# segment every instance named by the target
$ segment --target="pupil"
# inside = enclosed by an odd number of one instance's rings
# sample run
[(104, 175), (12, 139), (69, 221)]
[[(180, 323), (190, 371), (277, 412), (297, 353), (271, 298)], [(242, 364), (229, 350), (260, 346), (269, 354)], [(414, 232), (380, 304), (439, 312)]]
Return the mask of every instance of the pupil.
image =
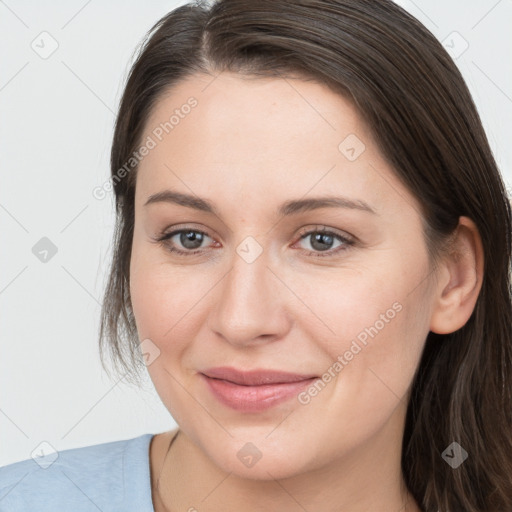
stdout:
[[(200, 247), (202, 240), (202, 234), (192, 231), (188, 231), (190, 232), (182, 233), (180, 239), (180, 243), (185, 247), (189, 249), (195, 249), (199, 247)], [(190, 242), (192, 242), (192, 246), (187, 245)], [(194, 247), (194, 242), (199, 242), (195, 245)]]
[[(332, 242), (333, 237), (329, 235), (320, 233), (315, 235), (314, 236), (314, 241), (311, 245), (316, 249), (320, 250), (324, 250), (326, 249), (325, 244), (329, 245), (333, 243)], [(315, 247), (316, 242), (323, 242), (321, 241), (324, 240), (323, 244), (321, 243), (319, 247)], [(326, 238), (328, 240), (325, 242)], [(327, 249), (329, 248), (328, 246)]]

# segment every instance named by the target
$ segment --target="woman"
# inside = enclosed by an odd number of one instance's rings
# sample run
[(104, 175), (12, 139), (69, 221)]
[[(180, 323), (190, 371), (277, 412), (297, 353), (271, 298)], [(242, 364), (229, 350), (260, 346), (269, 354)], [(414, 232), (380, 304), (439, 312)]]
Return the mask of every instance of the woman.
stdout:
[(130, 73), (118, 114), (110, 162), (118, 216), (113, 260), (102, 313), (100, 345), (135, 382), (146, 366), (160, 398), (180, 427), (174, 431), (67, 451), (43, 470), (28, 460), (3, 468), (1, 510), (52, 510), (66, 502), (74, 510), (205, 511), (236, 510), (397, 511), (512, 511), (512, 404), (511, 207), (476, 109), (458, 69), (438, 41), (418, 21), (390, 1), (310, 0), (221, 0), (211, 5), (189, 4), (172, 11), (154, 26)]

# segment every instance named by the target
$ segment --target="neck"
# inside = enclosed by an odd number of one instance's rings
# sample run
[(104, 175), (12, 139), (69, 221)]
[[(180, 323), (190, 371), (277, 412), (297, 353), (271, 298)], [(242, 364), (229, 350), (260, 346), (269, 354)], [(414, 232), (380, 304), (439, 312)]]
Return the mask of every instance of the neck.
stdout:
[[(285, 510), (321, 510), (325, 512), (337, 512), (341, 510), (351, 512), (422, 512), (406, 488), (401, 471), (401, 437), (396, 435), (396, 428), (402, 426), (390, 421), (386, 427), (362, 446), (355, 447), (341, 458), (335, 458), (319, 468), (284, 479), (253, 480), (222, 471), (193, 440), (182, 431), (176, 437), (172, 436), (171, 449), (167, 452), (168, 443), (162, 456), (161, 471), (156, 475), (153, 492), (156, 512), (174, 512), (179, 510), (213, 512), (225, 510), (228, 503), (230, 509), (239, 509), (248, 512), (265, 512), (279, 508)], [(399, 440), (390, 444), (389, 439)]]

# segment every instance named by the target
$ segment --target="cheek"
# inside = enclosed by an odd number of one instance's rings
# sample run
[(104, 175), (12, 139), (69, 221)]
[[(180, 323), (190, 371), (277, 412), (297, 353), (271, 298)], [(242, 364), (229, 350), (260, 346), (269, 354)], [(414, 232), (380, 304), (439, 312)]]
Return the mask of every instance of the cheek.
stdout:
[(196, 330), (204, 320), (199, 318), (201, 311), (199, 300), (207, 291), (198, 288), (199, 284), (198, 279), (191, 270), (179, 272), (166, 265), (136, 257), (131, 266), (130, 275), (130, 289), (133, 312), (135, 317), (139, 340), (151, 339), (153, 350), (158, 354), (147, 367), (147, 371), (162, 402), (175, 420), (181, 425), (187, 425), (188, 417), (187, 413), (190, 409), (190, 395), (184, 390), (189, 388), (189, 376), (181, 366), (186, 359), (187, 352), (192, 346), (192, 342), (197, 336)]
[(160, 344), (165, 339), (172, 339), (178, 341), (185, 335), (185, 331), (191, 328), (193, 323), (194, 308), (203, 292), (199, 289), (197, 280), (192, 273), (188, 272), (187, 275), (174, 271), (169, 267), (148, 264), (134, 266), (130, 279), (130, 289), (132, 305), (139, 336), (154, 339), (156, 344)]
[(294, 290), (300, 295), (307, 298), (307, 308), (300, 317), (300, 329), (307, 332), (307, 339), (311, 339), (320, 347), (330, 363), (325, 365), (326, 379), (336, 384), (328, 384), (332, 399), (346, 402), (350, 395), (359, 397), (359, 407), (369, 404), (368, 410), (377, 405), (387, 398), (395, 402), (406, 393), (415, 372), (428, 331), (429, 301), (426, 276), (428, 265), (418, 253), (415, 258), (395, 256), (384, 265), (376, 265), (350, 272), (345, 270), (336, 277), (336, 272), (331, 272), (329, 277), (302, 278), (296, 282)]
[(148, 338), (155, 344), (159, 352), (163, 356), (147, 367), (152, 379), (172, 381), (166, 370), (176, 375), (180, 373), (182, 377), (189, 378), (188, 372), (193, 368), (192, 354), (197, 351), (197, 341), (201, 330), (206, 325), (209, 313), (214, 304), (215, 285), (222, 277), (222, 273), (206, 266), (171, 263), (163, 252), (142, 246), (134, 249), (130, 269), (130, 288), (132, 307), (140, 340)]
[(173, 335), (176, 323), (180, 328), (188, 322), (177, 323), (187, 308), (190, 309), (194, 294), (195, 280), (193, 274), (182, 267), (171, 266), (167, 260), (163, 249), (146, 241), (144, 233), (141, 226), (136, 224), (132, 248), (130, 267), (130, 294), (132, 307), (140, 340), (149, 338), (159, 345), (164, 337)]
[(333, 324), (336, 332), (335, 341), (325, 346), (333, 363), (330, 371), (338, 375), (331, 389), (332, 410), (342, 414), (351, 403), (361, 423), (353, 419), (354, 437), (364, 422), (363, 418), (374, 418), (365, 426), (369, 429), (384, 422), (396, 407), (407, 402), (407, 392), (417, 369), (428, 330), (428, 297), (425, 284), (418, 286), (411, 294), (412, 284), (421, 282), (421, 272), (417, 270), (409, 275), (389, 272), (388, 278), (395, 278), (391, 287), (390, 280), (370, 290), (354, 286), (347, 298), (340, 296), (336, 304), (337, 322)]

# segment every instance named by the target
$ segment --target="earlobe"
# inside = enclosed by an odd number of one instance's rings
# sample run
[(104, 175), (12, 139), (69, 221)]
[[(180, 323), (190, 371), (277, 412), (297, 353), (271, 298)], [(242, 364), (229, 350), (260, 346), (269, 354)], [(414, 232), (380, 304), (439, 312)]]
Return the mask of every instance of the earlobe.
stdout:
[(440, 265), (438, 285), (435, 291), (431, 321), (430, 330), (438, 334), (446, 334), (456, 331), (465, 325), (473, 312), (483, 281), (484, 256), (481, 238), (475, 223), (469, 217), (461, 216), (451, 247)]

